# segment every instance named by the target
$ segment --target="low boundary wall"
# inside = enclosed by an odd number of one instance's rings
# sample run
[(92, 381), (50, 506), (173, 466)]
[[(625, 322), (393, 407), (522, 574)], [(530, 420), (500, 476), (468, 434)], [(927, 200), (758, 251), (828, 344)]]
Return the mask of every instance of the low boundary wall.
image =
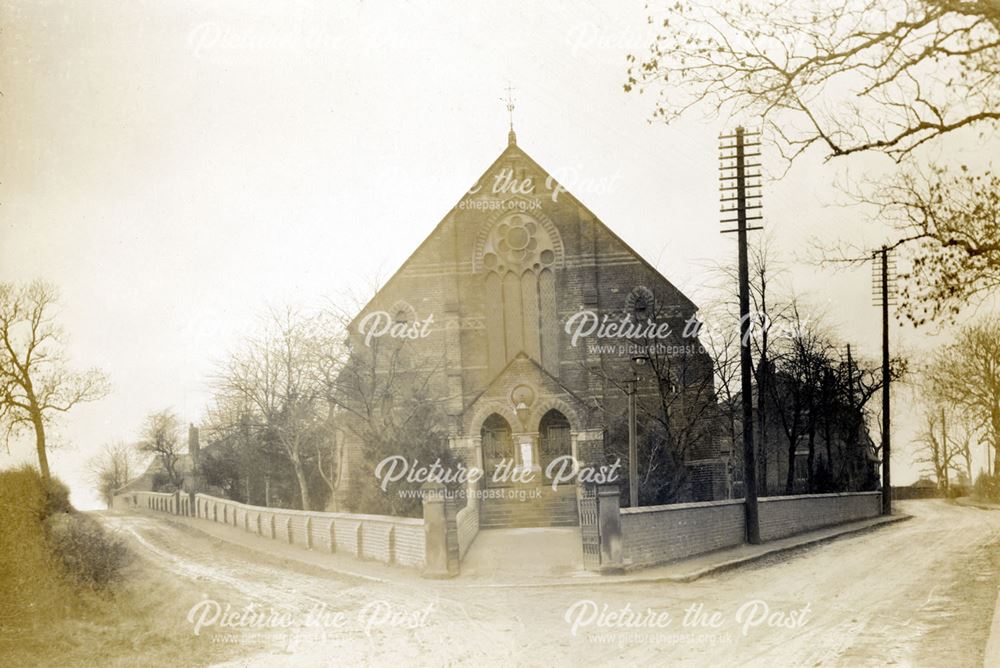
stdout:
[(251, 506), (202, 494), (196, 494), (196, 517), (234, 526), (253, 533), (310, 549), (319, 549), (331, 552), (345, 552), (360, 559), (370, 559), (384, 563), (421, 568), (425, 561), (424, 519), (400, 518), (388, 516), (291, 510)]
[[(401, 518), (377, 515), (304, 511), (253, 506), (202, 494), (130, 492), (114, 497), (115, 510), (137, 509), (186, 516), (228, 525), (270, 540), (278, 540), (307, 549), (348, 554), (356, 558), (421, 569), (424, 577), (453, 577), (459, 573), (461, 561), (479, 530), (478, 500), (473, 496), (460, 511), (441, 485), (425, 487), (424, 518)], [(586, 568), (607, 572), (644, 567), (736, 546), (745, 543), (745, 511), (742, 499), (619, 509), (617, 485), (597, 488), (590, 511), (581, 513), (581, 533), (585, 554), (591, 557)], [(877, 492), (760, 497), (758, 505), (761, 536), (764, 543), (823, 527), (876, 517), (881, 514), (881, 494)]]
[(624, 563), (630, 567), (655, 564), (738, 545), (743, 543), (745, 535), (743, 500), (725, 500), (712, 502), (692, 503), (621, 509), (621, 525)]
[(463, 558), (477, 535), (479, 531), (479, 500), (474, 495), (470, 495), (465, 507), (458, 511), (456, 516), (457, 530), (457, 535), (459, 547), (459, 556)]
[[(620, 513), (622, 567), (631, 568), (653, 565), (739, 545), (745, 543), (745, 515), (743, 499), (622, 509)], [(823, 527), (871, 518), (881, 514), (881, 494), (877, 492), (804, 495), (759, 498), (758, 505), (761, 540), (771, 541)]]
[(181, 493), (130, 492), (116, 497), (112, 506), (117, 510), (139, 509), (192, 517), (232, 526), (269, 539), (282, 541), (307, 549), (349, 554), (355, 557), (408, 567), (423, 568), (426, 562), (426, 543), (425, 520), (421, 518), (404, 518), (376, 515), (306, 511), (252, 506), (203, 494), (190, 495)]
[(766, 542), (827, 526), (845, 523), (875, 517), (881, 515), (881, 492), (863, 492), (861, 493), (843, 493), (766, 497), (758, 500), (758, 509), (761, 539)]

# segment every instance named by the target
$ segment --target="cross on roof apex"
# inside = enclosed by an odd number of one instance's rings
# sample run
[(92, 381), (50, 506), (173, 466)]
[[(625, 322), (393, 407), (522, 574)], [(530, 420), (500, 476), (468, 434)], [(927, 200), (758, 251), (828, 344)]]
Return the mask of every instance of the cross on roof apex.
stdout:
[(508, 145), (516, 145), (516, 135), (513, 126), (513, 115), (516, 100), (513, 94), (514, 89), (509, 82), (506, 87), (506, 97), (501, 99), (505, 104), (506, 109), (508, 113), (509, 126), (508, 141)]

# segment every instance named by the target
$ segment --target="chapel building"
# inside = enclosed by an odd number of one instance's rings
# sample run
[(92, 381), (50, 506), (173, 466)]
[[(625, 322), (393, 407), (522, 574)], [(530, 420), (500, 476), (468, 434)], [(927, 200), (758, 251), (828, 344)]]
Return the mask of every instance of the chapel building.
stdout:
[[(513, 460), (517, 466), (544, 470), (554, 458), (569, 455), (582, 464), (606, 461), (609, 410), (625, 412), (624, 382), (636, 373), (632, 352), (619, 347), (626, 342), (579, 335), (579, 326), (587, 317), (609, 322), (631, 313), (639, 321), (654, 313), (679, 333), (698, 311), (696, 305), (535, 162), (518, 144), (512, 129), (505, 149), (350, 324), (352, 346), (371, 345), (367, 336), (385, 313), (396, 323), (414, 323), (421, 332), (408, 343), (417, 357), (440, 359), (431, 386), (445, 404), (450, 448), (463, 463), (489, 471), (500, 462)], [(481, 526), (576, 525), (578, 486), (565, 485), (532, 505), (482, 499)], [(704, 438), (683, 455), (690, 479), (688, 501), (724, 498), (728, 493), (726, 462), (717, 438)], [(366, 468), (363, 441), (344, 430), (341, 490), (350, 490), (350, 477), (373, 474)], [(712, 384), (712, 361), (702, 350), (694, 356), (694, 382)], [(712, 420), (715, 412), (707, 409), (704, 420)], [(692, 379), (679, 384), (681, 393)]]

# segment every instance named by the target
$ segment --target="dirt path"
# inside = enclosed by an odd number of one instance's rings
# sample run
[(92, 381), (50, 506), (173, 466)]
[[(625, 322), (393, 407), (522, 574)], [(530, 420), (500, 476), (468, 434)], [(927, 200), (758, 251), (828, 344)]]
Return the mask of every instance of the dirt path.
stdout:
[[(264, 557), (150, 516), (111, 516), (106, 520), (128, 534), (141, 549), (178, 577), (191, 581), (191, 606), (202, 605), (192, 617), (209, 616), (210, 600), (240, 612), (251, 602), (255, 611), (285, 612), (289, 627), (229, 627), (206, 624), (199, 630), (206, 642), (233, 642), (245, 647), (247, 658), (231, 665), (396, 665), (577, 665), (768, 666), (980, 666), (1000, 578), (1000, 512), (960, 507), (937, 501), (918, 501), (903, 506), (915, 519), (688, 584), (513, 589), (457, 588), (426, 580), (407, 587), (356, 580)], [(531, 554), (511, 555), (511, 559), (530, 559)], [(331, 616), (342, 612), (339, 624)]]

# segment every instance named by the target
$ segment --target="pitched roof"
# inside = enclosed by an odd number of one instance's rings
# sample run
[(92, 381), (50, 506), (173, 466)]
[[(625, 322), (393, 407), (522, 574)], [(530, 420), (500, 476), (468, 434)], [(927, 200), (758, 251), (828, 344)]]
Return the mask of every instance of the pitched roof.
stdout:
[[(697, 305), (639, 253), (620, 237), (577, 198), (560, 184), (560, 197), (569, 197), (571, 202), (583, 209), (600, 227), (606, 233), (637, 259), (649, 270), (669, 284), (686, 303), (688, 307), (697, 310)], [(379, 290), (368, 301), (352, 319), (348, 326), (350, 330), (354, 328), (357, 318), (368, 309), (381, 293), (389, 287), (406, 267), (434, 237), (469, 193), (465, 193), (435, 226)], [(500, 163), (512, 156), (527, 160), (530, 166), (539, 171), (545, 178), (557, 183), (554, 178), (525, 151), (511, 140), (507, 146), (475, 182), (480, 183), (497, 168)]]

